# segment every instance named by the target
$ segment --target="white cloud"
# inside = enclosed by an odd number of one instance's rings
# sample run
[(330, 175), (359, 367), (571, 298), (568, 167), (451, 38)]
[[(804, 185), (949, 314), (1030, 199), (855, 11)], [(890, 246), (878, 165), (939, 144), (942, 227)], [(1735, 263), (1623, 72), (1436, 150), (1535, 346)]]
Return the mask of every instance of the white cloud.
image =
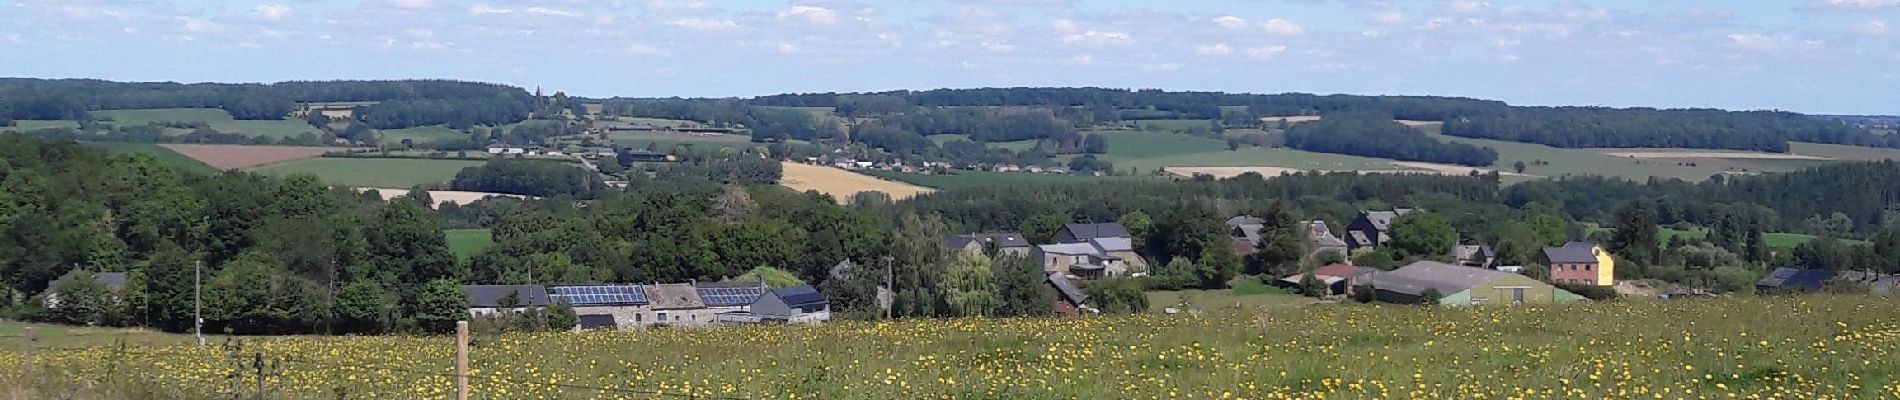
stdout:
[(664, 13), (706, 10), (709, 6), (707, 2), (701, 1), (654, 0), (650, 0), (645, 5), (645, 9), (651, 12)]
[(1292, 36), (1293, 35), (1299, 35), (1304, 33), (1304, 28), (1296, 24), (1286, 20), (1277, 18), (1273, 18), (1261, 24), (1262, 28), (1266, 30), (1269, 34)]
[(1125, 43), (1131, 40), (1131, 36), (1127, 33), (1115, 32), (1104, 32), (1092, 30), (1088, 30), (1080, 33), (1065, 35), (1061, 40), (1066, 43), (1073, 43), (1091, 45), (1109, 45)]
[(1860, 34), (1870, 36), (1884, 36), (1890, 31), (1884, 22), (1877, 20), (1870, 20), (1855, 26), (1854, 31)]
[(1233, 49), (1225, 43), (1218, 43), (1220, 44), (1198, 46), (1194, 49), (1196, 54), (1207, 56), (1223, 57), (1233, 54)]
[(792, 6), (789, 10), (779, 13), (779, 17), (801, 20), (811, 24), (822, 25), (829, 25), (835, 23), (837, 19), (836, 13), (827, 7), (800, 4)]
[(1727, 36), (1730, 46), (1737, 49), (1762, 53), (1781, 53), (1819, 49), (1825, 46), (1826, 42), (1818, 40), (1799, 40), (1786, 35), (1768, 35), (1750, 33), (1746, 34), (1732, 34)]
[(1212, 19), (1216, 24), (1224, 28), (1231, 29), (1239, 29), (1245, 27), (1247, 23), (1246, 20), (1235, 16), (1228, 15)]
[(470, 7), (469, 10), (470, 14), (479, 16), (482, 15), (503, 15), (515, 12), (511, 9), (491, 6), (487, 4), (477, 4)]
[(737, 22), (730, 20), (699, 18), (685, 18), (683, 19), (678, 19), (667, 22), (668, 25), (701, 32), (728, 32), (736, 30), (740, 27)]
[(654, 46), (642, 44), (628, 44), (622, 51), (623, 53), (634, 56), (645, 57), (658, 57), (670, 55), (671, 53), (663, 49)]
[(788, 43), (780, 43), (776, 45), (776, 49), (779, 53), (786, 54), (791, 54), (799, 52), (800, 48), (798, 46)]
[(531, 7), (521, 10), (527, 14), (531, 14), (547, 16), (568, 17), (575, 17), (580, 15), (579, 13), (570, 11), (556, 9), (552, 9), (540, 7)]
[(1288, 47), (1283, 45), (1269, 45), (1246, 49), (1246, 53), (1247, 57), (1259, 60), (1271, 60), (1288, 49)]
[(280, 20), (290, 12), (290, 7), (279, 4), (267, 4), (254, 7), (254, 12), (260, 17), (269, 21), (276, 21)]
[(387, 5), (396, 8), (415, 10), (424, 10), (433, 8), (437, 5), (435, 0), (386, 0)]
[(187, 32), (199, 33), (211, 31), (221, 28), (218, 24), (203, 19), (195, 18), (182, 18), (181, 29)]
[(1059, 33), (1073, 33), (1081, 31), (1080, 26), (1075, 21), (1067, 19), (1058, 19), (1052, 22), (1052, 28)]
[(1139, 64), (1136, 66), (1139, 70), (1151, 72), (1162, 72), (1179, 70), (1184, 64), (1169, 62), (1167, 63), (1147, 63)]
[(1855, 10), (1876, 10), (1895, 7), (1900, 7), (1900, 0), (1816, 0), (1813, 7), (1817, 9), (1842, 11)]
[(436, 35), (433, 30), (425, 28), (412, 28), (403, 31), (405, 34), (411, 37), (424, 40), (432, 38)]

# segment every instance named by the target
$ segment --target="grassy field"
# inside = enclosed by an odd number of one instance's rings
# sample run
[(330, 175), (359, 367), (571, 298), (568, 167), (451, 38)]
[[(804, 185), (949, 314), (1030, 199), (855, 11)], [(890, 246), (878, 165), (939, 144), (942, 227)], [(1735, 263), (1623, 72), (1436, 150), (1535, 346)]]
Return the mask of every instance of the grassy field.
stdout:
[(1101, 158), (1113, 162), (1116, 170), (1125, 171), (1133, 168), (1144, 174), (1169, 166), (1264, 166), (1321, 170), (1392, 170), (1398, 168), (1390, 164), (1390, 160), (1303, 151), (1286, 148), (1244, 147), (1237, 150), (1228, 150), (1226, 141), (1161, 132), (1102, 132), (1108, 145), (1108, 153)]
[(354, 187), (410, 188), (417, 185), (448, 182), (463, 168), (482, 165), (484, 161), (460, 160), (350, 158), (312, 158), (261, 167), (253, 170), (267, 175), (280, 176), (295, 174), (313, 174), (323, 181), (335, 185)]
[(1146, 129), (1152, 129), (1168, 131), (1183, 131), (1197, 128), (1201, 130), (1206, 130), (1211, 131), (1211, 120), (1201, 119), (1161, 119), (1159, 120), (1140, 120), (1134, 121), (1134, 125), (1139, 128)]
[(0, 349), (16, 351), (26, 346), (28, 327), (33, 333), (33, 346), (37, 349), (59, 349), (100, 348), (114, 346), (122, 341), (130, 347), (184, 345), (195, 342), (193, 337), (189, 335), (170, 334), (146, 330), (84, 327), (44, 324), (37, 324), (0, 320)]
[(14, 126), (0, 127), (0, 132), (16, 131), (21, 132), (43, 129), (62, 128), (78, 128), (79, 125), (77, 121), (65, 120), (16, 120)]
[(465, 259), (494, 243), (493, 237), (489, 229), (447, 229), (445, 233), (450, 251), (456, 255), (458, 259)]
[[(1763, 232), (1763, 242), (1772, 248), (1790, 249), (1817, 238), (1816, 236), (1796, 233), (1772, 232)], [(1658, 237), (1661, 242), (1667, 244), (1672, 237), (1680, 236), (1687, 240), (1699, 240), (1705, 238), (1708, 233), (1708, 228), (1695, 228), (1686, 230), (1667, 227), (1661, 227), (1658, 231)], [(1585, 224), (1586, 233), (1606, 232), (1611, 229), (1589, 224)], [(1844, 239), (1845, 242), (1857, 244), (1866, 243), (1858, 240)]]
[(608, 139), (616, 146), (643, 148), (649, 144), (654, 144), (663, 152), (679, 145), (687, 145), (699, 150), (725, 148), (743, 148), (755, 146), (766, 146), (766, 143), (753, 143), (749, 135), (723, 134), (700, 134), (669, 132), (618, 132), (609, 134)]
[(1039, 140), (1017, 140), (1019, 141), (996, 142), (985, 143), (988, 147), (1009, 149), (1014, 152), (1025, 152), (1035, 148)]
[[(1342, 304), (1211, 311), (1203, 316), (1149, 314), (1068, 319), (941, 319), (879, 323), (839, 322), (817, 326), (768, 326), (482, 336), (470, 350), (471, 399), (690, 398), (918, 399), (929, 398), (1048, 399), (1250, 398), (1255, 399), (1560, 399), (1895, 398), (1900, 392), (1900, 314), (1887, 312), (1893, 299), (1861, 296), (1749, 297), (1692, 301), (1627, 301), (1547, 306), (1443, 308)], [(453, 340), (441, 336), (269, 339), (245, 343), (239, 354), (259, 353), (276, 363), (264, 389), (277, 399), (444, 398), (452, 396)], [(250, 397), (250, 375), (230, 376), (235, 358), (214, 347), (144, 347), (121, 353), (103, 348), (39, 352), (35, 366), (41, 382), (22, 382), (17, 369), (0, 369), (0, 385), (27, 399), (84, 391), (77, 399), (134, 398), (199, 399)], [(0, 350), (0, 365), (20, 365), (19, 353)]]
[(1790, 142), (1791, 153), (1796, 154), (1832, 158), (1840, 160), (1863, 161), (1900, 160), (1900, 149), (1865, 147), (1840, 145)]
[(123, 153), (139, 153), (148, 154), (167, 164), (184, 168), (188, 170), (207, 173), (216, 172), (214, 168), (177, 152), (153, 143), (88, 142), (88, 146), (100, 148), (114, 154)]
[(428, 143), (443, 139), (465, 138), (469, 135), (443, 125), (434, 125), (432, 126), (384, 130), (380, 131), (381, 135), (381, 143), (388, 144), (399, 144), (403, 139), (408, 139), (415, 143)]
[(127, 126), (144, 125), (150, 122), (204, 122), (217, 131), (227, 133), (239, 133), (254, 136), (275, 138), (296, 136), (304, 133), (321, 134), (319, 130), (303, 121), (290, 119), (280, 120), (234, 120), (229, 113), (221, 109), (187, 109), (114, 110), (94, 111), (90, 113), (96, 118), (103, 119), (110, 118), (115, 126)]
[(942, 134), (940, 135), (935, 135), (927, 136), (928, 139), (939, 145), (941, 145), (959, 140), (968, 140), (969, 136), (967, 135), (951, 134)]

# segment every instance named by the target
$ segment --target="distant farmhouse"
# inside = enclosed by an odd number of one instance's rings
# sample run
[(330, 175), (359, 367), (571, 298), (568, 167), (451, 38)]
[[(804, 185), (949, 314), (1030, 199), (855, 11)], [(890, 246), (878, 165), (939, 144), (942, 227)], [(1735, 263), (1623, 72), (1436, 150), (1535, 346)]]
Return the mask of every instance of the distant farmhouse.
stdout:
[[(1262, 239), (1261, 233), (1265, 228), (1263, 219), (1250, 216), (1236, 216), (1226, 221), (1235, 252), (1242, 257), (1258, 252), (1258, 246)], [(1339, 254), (1343, 257), (1348, 255), (1348, 246), (1343, 240), (1333, 234), (1330, 228), (1324, 221), (1312, 220), (1299, 223), (1306, 229), (1305, 233), (1310, 251), (1309, 256), (1330, 252)]]
[[(1372, 276), (1378, 270), (1365, 267), (1358, 267), (1345, 264), (1334, 264), (1318, 268), (1310, 273), (1327, 288), (1325, 295), (1334, 296), (1352, 296), (1359, 287), (1373, 284)], [(1282, 288), (1298, 290), (1301, 286), (1306, 274), (1293, 274), (1272, 282), (1273, 286)]]
[(1069, 274), (1084, 279), (1123, 276), (1131, 269), (1146, 270), (1147, 264), (1135, 251), (1133, 241), (1125, 227), (1117, 223), (1099, 224), (1067, 224), (1056, 233), (1053, 244), (1036, 246), (1031, 254), (1042, 263), (1045, 274)]
[(830, 319), (830, 308), (823, 296), (810, 286), (776, 289), (768, 289), (755, 283), (709, 283), (701, 284), (601, 285), (474, 285), (462, 286), (470, 305), (470, 314), (477, 317), (507, 311), (520, 311), (560, 303), (572, 306), (579, 320), (579, 329), (625, 329), (662, 326), (690, 327), (742, 323), (820, 323)]
[(1527, 304), (1540, 304), (1567, 303), (1580, 301), (1583, 297), (1523, 275), (1487, 269), (1460, 266), (1430, 261), (1420, 261), (1393, 271), (1372, 273), (1372, 281), (1376, 292), (1374, 296), (1378, 301), (1394, 303), (1415, 304), (1426, 302), (1429, 292), (1438, 292), (1438, 305)]
[(1400, 217), (1415, 211), (1414, 209), (1398, 208), (1391, 211), (1364, 211), (1348, 225), (1343, 239), (1346, 243), (1350, 251), (1356, 252), (1362, 249), (1370, 249), (1385, 245), (1391, 240), (1390, 233), (1392, 222)]
[(944, 242), (945, 247), (954, 252), (960, 252), (970, 254), (984, 254), (987, 246), (995, 245), (998, 254), (1020, 256), (1030, 256), (1033, 247), (1018, 233), (989, 233), (987, 234), (964, 234), (952, 235), (945, 237)]
[(1122, 224), (1112, 223), (1075, 224), (1077, 223), (1066, 224), (1056, 232), (1053, 238), (1053, 243), (1082, 243), (1099, 238), (1130, 238), (1131, 234)]
[[(116, 297), (124, 288), (128, 275), (124, 272), (100, 272), (91, 274), (94, 282), (105, 289), (108, 295)], [(59, 294), (57, 290), (62, 284), (66, 277), (62, 277), (49, 282), (44, 304), (47, 309), (55, 309), (59, 307)]]
[(1614, 286), (1614, 272), (1615, 262), (1611, 254), (1599, 246), (1593, 244), (1580, 242), (1570, 242), (1561, 247), (1545, 248), (1536, 255), (1536, 262), (1549, 270), (1551, 282), (1568, 284), (1601, 286)]
[(1478, 268), (1494, 268), (1496, 263), (1497, 257), (1492, 247), (1488, 245), (1458, 245), (1453, 248), (1453, 260), (1459, 265)]

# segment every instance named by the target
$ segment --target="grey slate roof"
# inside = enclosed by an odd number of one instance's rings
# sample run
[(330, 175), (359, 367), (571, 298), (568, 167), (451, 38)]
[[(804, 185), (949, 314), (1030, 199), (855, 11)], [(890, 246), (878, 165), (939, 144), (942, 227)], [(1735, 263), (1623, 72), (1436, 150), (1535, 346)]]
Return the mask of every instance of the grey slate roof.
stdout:
[(1061, 274), (1053, 274), (1048, 276), (1047, 281), (1054, 287), (1062, 298), (1075, 305), (1081, 305), (1086, 303), (1087, 295), (1082, 291), (1076, 285)]
[(1242, 215), (1244, 216), (1236, 216), (1231, 218), (1226, 221), (1226, 225), (1230, 227), (1245, 225), (1262, 225), (1265, 221), (1261, 218)]
[(1090, 239), (1109, 237), (1127, 237), (1131, 236), (1125, 227), (1118, 223), (1109, 223), (1083, 224), (1065, 224), (1062, 229), (1078, 241), (1086, 241)]
[[(116, 291), (122, 288), (125, 284), (127, 280), (127, 273), (123, 272), (99, 272), (94, 274), (94, 281), (108, 290)], [(48, 284), (49, 289), (59, 286), (63, 278), (61, 279), (56, 279)]]
[(1570, 242), (1561, 247), (1547, 247), (1542, 250), (1545, 259), (1552, 263), (1575, 264), (1593, 264), (1598, 261), (1592, 250), (1594, 245), (1582, 242)]
[(947, 248), (956, 249), (962, 248), (972, 242), (984, 243), (989, 242), (995, 242), (999, 248), (1012, 248), (1027, 247), (1031, 245), (1019, 234), (1007, 232), (1003, 233), (963, 234), (945, 236), (944, 243)]
[(1374, 286), (1379, 289), (1419, 296), (1427, 288), (1436, 288), (1441, 295), (1450, 295), (1510, 274), (1510, 273), (1487, 269), (1458, 266), (1431, 261), (1419, 261), (1393, 271), (1373, 274)]
[(791, 307), (806, 313), (820, 311), (828, 304), (827, 299), (811, 285), (801, 285), (792, 287), (774, 289), (770, 291)]
[(1819, 289), (1823, 283), (1834, 276), (1834, 272), (1826, 270), (1787, 268), (1776, 269), (1758, 282), (1757, 286), (1765, 288), (1798, 289)]
[(1401, 216), (1408, 214), (1415, 209), (1397, 208), (1391, 211), (1365, 211), (1364, 215), (1374, 228), (1382, 232), (1389, 232), (1392, 221)]
[(542, 285), (463, 285), (462, 289), (471, 308), (494, 308), (501, 307), (501, 300), (509, 294), (515, 294), (517, 307), (542, 307), (550, 304), (548, 293), (546, 287)]
[(1331, 233), (1330, 228), (1324, 221), (1315, 220), (1303, 222), (1309, 229), (1308, 235), (1313, 245), (1320, 248), (1337, 247), (1346, 247), (1347, 245), (1343, 239)]
[(1131, 239), (1124, 237), (1109, 237), (1107, 238), (1099, 238), (1091, 240), (1090, 243), (1099, 250), (1105, 252), (1112, 252), (1133, 251), (1133, 245)]
[(650, 306), (655, 309), (685, 309), (704, 308), (705, 305), (699, 296), (697, 288), (690, 284), (658, 284), (644, 286)]

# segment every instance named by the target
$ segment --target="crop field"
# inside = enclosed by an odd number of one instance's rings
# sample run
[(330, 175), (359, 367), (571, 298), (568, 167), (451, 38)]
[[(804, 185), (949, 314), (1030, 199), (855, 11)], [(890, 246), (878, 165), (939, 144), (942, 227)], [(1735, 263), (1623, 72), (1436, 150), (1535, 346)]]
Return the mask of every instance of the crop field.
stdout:
[(1161, 179), (1153, 177), (1111, 176), (1100, 177), (1088, 176), (1073, 176), (1062, 174), (1042, 174), (1018, 172), (1000, 172), (952, 170), (950, 174), (937, 174), (931, 175), (883, 171), (864, 171), (865, 174), (937, 189), (949, 189), (990, 186), (1065, 184), (1119, 181), (1131, 181)]
[(844, 202), (857, 193), (867, 191), (875, 191), (887, 193), (894, 200), (902, 200), (919, 194), (933, 191), (933, 189), (898, 181), (889, 180), (831, 167), (788, 162), (782, 162), (783, 174), (780, 184), (797, 191), (815, 190), (833, 197), (838, 201)]
[(1829, 158), (1839, 160), (1856, 161), (1900, 160), (1900, 149), (1866, 147), (1826, 144), (1790, 142), (1791, 153), (1795, 154)]
[(116, 154), (123, 153), (139, 153), (148, 154), (167, 164), (181, 167), (189, 170), (208, 173), (217, 171), (209, 165), (158, 144), (146, 143), (98, 142), (87, 142), (86, 145), (103, 149), (110, 153)]
[(96, 118), (102, 119), (111, 118), (113, 126), (129, 126), (144, 125), (151, 122), (203, 122), (215, 130), (226, 133), (239, 133), (254, 136), (273, 138), (298, 136), (304, 133), (321, 134), (319, 130), (301, 120), (288, 119), (282, 120), (236, 120), (227, 112), (221, 109), (184, 109), (115, 110), (95, 111), (90, 113)]
[(261, 167), (253, 170), (266, 175), (283, 176), (294, 174), (311, 174), (332, 185), (355, 187), (373, 187), (410, 188), (418, 185), (449, 182), (463, 168), (482, 165), (484, 161), (458, 160), (360, 158), (311, 158)]
[[(1443, 308), (1341, 304), (1210, 311), (1202, 316), (1149, 314), (1071, 319), (942, 319), (877, 323), (841, 322), (816, 326), (764, 326), (483, 336), (470, 351), (471, 398), (933, 399), (944, 398), (1039, 399), (1177, 398), (1228, 399), (1729, 399), (1892, 399), (1900, 396), (1900, 314), (1890, 312), (1892, 299), (1860, 296), (1748, 297), (1671, 302), (1629, 301), (1548, 306)], [(40, 351), (34, 360), (37, 381), (25, 382), (18, 369), (0, 369), (0, 384), (18, 398), (154, 398), (177, 399), (248, 398), (256, 391), (248, 353), (268, 360), (263, 389), (274, 399), (445, 398), (453, 396), (453, 341), (440, 337), (359, 337), (250, 340), (229, 353), (218, 347), (161, 346)], [(0, 350), (0, 365), (21, 365), (21, 353)]]
[(493, 244), (494, 240), (491, 231), (487, 229), (448, 229), (444, 231), (449, 249), (459, 259), (465, 259)]
[[(536, 199), (537, 197), (514, 194), (487, 192), (432, 190), (428, 191), (431, 202), (430, 207), (438, 209), (447, 204), (466, 205), (484, 199), (492, 197), (509, 197), (521, 199)], [(390, 188), (356, 187), (359, 192), (375, 191), (377, 196), (385, 200), (392, 199), (403, 196), (409, 193), (410, 189)]]
[(227, 170), (251, 168), (321, 156), (327, 152), (343, 150), (338, 148), (293, 146), (216, 145), (211, 144), (164, 144), (158, 145), (207, 165), (218, 170)]
[(608, 134), (608, 139), (616, 146), (639, 148), (644, 148), (649, 144), (655, 145), (663, 152), (680, 145), (687, 145), (700, 150), (724, 148), (742, 148), (768, 145), (764, 143), (753, 143), (749, 135), (689, 133), (675, 132), (616, 132)]
[(1225, 141), (1170, 133), (1150, 132), (1105, 132), (1105, 138), (1108, 144), (1108, 153), (1101, 158), (1112, 162), (1118, 171), (1137, 170), (1140, 175), (1167, 167), (1246, 167), (1251, 166), (1330, 171), (1357, 170), (1387, 170), (1398, 169), (1388, 160), (1364, 157), (1310, 152), (1284, 148), (1243, 147), (1238, 150), (1228, 150)]

